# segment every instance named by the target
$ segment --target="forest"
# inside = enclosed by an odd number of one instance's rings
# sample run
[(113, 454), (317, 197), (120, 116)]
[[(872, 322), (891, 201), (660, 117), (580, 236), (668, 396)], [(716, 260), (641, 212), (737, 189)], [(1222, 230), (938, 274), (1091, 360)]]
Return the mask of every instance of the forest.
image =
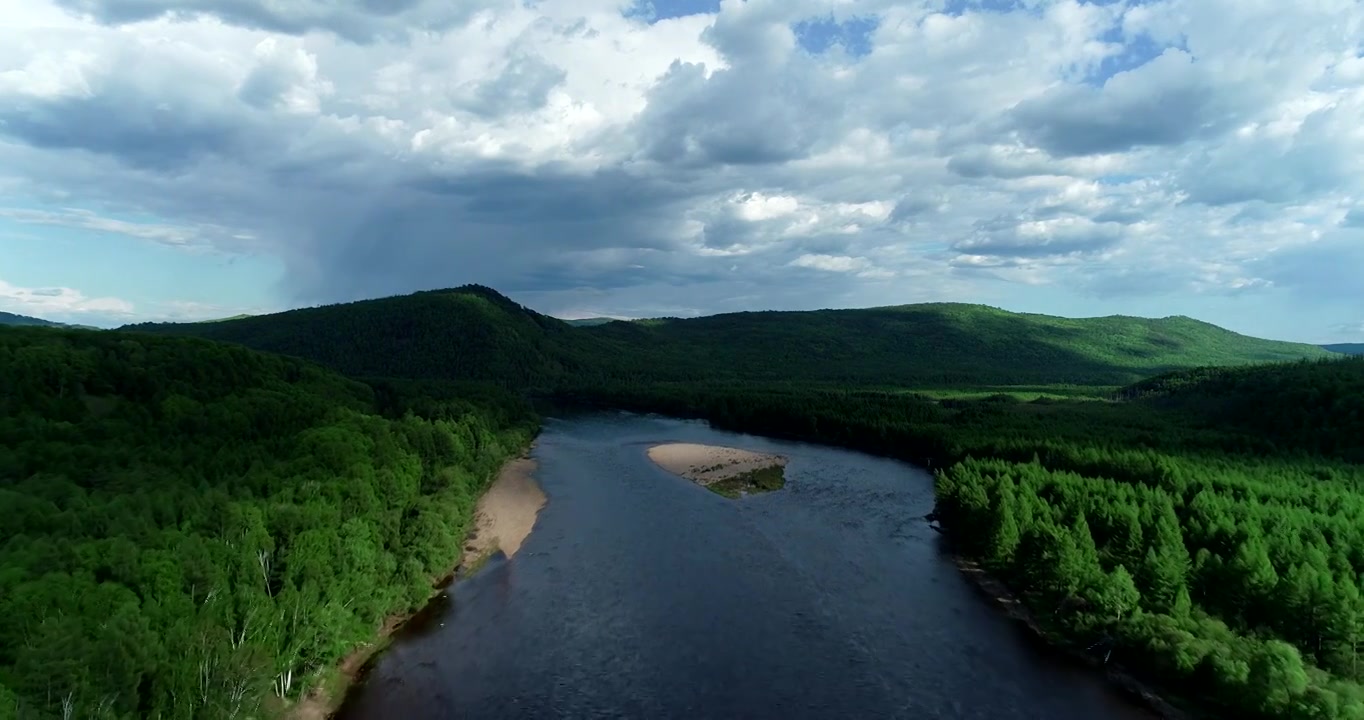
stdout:
[(937, 473), (937, 518), (956, 550), (1010, 585), (1059, 644), (1091, 649), (1212, 717), (1364, 719), (1359, 653), (1364, 624), (1359, 578), (1364, 562), (1364, 360), (1301, 345), (1255, 340), (1185, 318), (1070, 321), (956, 304), (572, 325), (530, 311), (485, 288), (475, 287), (195, 325), (142, 326), (102, 333), (40, 328), (0, 328), (0, 430), (0, 493), (11, 518), (0, 541), (0, 719), (24, 709), (25, 717), (230, 717), (275, 712), (323, 682), (339, 657), (371, 639), (383, 618), (420, 604), (454, 560), (473, 502), (497, 466), (533, 437), (540, 412), (595, 406), (699, 418), (728, 429), (835, 444), (904, 459)]
[(476, 497), (506, 458), (522, 450), (535, 431), (535, 418), (523, 401), (489, 388), (475, 392), (425, 383), (361, 383), (304, 362), (200, 340), (37, 328), (0, 329), (0, 501), (6, 512), (0, 544), (0, 718), (227, 718), (271, 715), (327, 680), (340, 657), (373, 640), (384, 619), (424, 604), (435, 581), (453, 568)]

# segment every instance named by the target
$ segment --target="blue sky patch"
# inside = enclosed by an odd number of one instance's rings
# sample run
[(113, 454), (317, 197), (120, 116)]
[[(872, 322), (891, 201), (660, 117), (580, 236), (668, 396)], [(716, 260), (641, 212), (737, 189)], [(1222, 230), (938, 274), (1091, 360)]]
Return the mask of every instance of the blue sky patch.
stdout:
[(1100, 37), (1101, 41), (1122, 45), (1122, 50), (1116, 55), (1105, 58), (1096, 70), (1085, 78), (1086, 83), (1095, 86), (1101, 86), (1110, 78), (1117, 74), (1137, 68), (1158, 57), (1168, 49), (1172, 47), (1183, 50), (1188, 50), (1184, 42), (1174, 45), (1166, 45), (1155, 42), (1149, 35), (1141, 34), (1131, 38), (1124, 37), (1119, 26), (1115, 25)]
[(636, 0), (635, 4), (624, 13), (626, 17), (642, 19), (652, 24), (663, 20), (699, 14), (717, 13), (720, 9), (720, 0)]
[(879, 25), (879, 18), (872, 16), (850, 18), (841, 22), (834, 20), (831, 14), (823, 17), (806, 19), (794, 25), (793, 30), (801, 47), (812, 54), (822, 54), (836, 45), (841, 46), (850, 56), (861, 57), (870, 53), (871, 49), (870, 37)]
[[(276, 258), (226, 254), (192, 249), (96, 227), (100, 220), (155, 225), (166, 222), (150, 216), (79, 214), (71, 217), (69, 209), (46, 206), (6, 204), (0, 211), (0, 279), (27, 288), (74, 287), (89, 297), (114, 297), (135, 303), (140, 319), (173, 309), (163, 304), (171, 300), (235, 308), (273, 306), (276, 287), (283, 277), (283, 266)], [(127, 321), (113, 318), (89, 317), (82, 321), (104, 325)], [(41, 221), (34, 221), (35, 213), (49, 214)]]
[(1009, 13), (1028, 10), (1027, 4), (1021, 0), (947, 0), (942, 12), (947, 15), (958, 16), (973, 12)]

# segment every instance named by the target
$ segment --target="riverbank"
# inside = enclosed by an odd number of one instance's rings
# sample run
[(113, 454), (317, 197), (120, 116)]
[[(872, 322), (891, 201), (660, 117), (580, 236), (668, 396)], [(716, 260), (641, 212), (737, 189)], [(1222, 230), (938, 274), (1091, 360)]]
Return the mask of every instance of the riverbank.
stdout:
[(728, 447), (689, 443), (670, 443), (652, 446), (647, 453), (650, 460), (664, 469), (727, 497), (738, 497), (745, 494), (775, 490), (785, 485), (784, 470), (788, 460), (783, 456)]
[(501, 471), (497, 479), (479, 501), (474, 514), (474, 527), (465, 543), (463, 557), (458, 570), (467, 573), (474, 571), (499, 550), (509, 558), (515, 555), (532, 531), (539, 513), (548, 499), (534, 478), (537, 463), (528, 457), (521, 457), (508, 462)]
[(1116, 663), (1102, 663), (1092, 656), (1072, 646), (1061, 642), (1044, 628), (1033, 613), (1007, 585), (987, 572), (980, 564), (953, 552), (951, 558), (962, 574), (979, 592), (987, 598), (1007, 617), (1026, 628), (1034, 640), (1060, 655), (1104, 674), (1110, 684), (1130, 699), (1163, 720), (1194, 720), (1194, 716), (1165, 699), (1152, 687), (1128, 673)]
[[(474, 573), (499, 550), (510, 558), (516, 554), (533, 529), (539, 513), (548, 500), (535, 478), (536, 463), (525, 453), (505, 463), (494, 480), (476, 504), (469, 533), (464, 543), (460, 561), (451, 571), (434, 580), (432, 597), (437, 597), (455, 577)], [(283, 715), (290, 720), (325, 720), (337, 710), (352, 685), (360, 677), (371, 660), (385, 649), (395, 633), (423, 611), (424, 607), (413, 612), (391, 616), (384, 621), (372, 642), (348, 654), (333, 671), (331, 678), (315, 686), (312, 692), (288, 709)]]

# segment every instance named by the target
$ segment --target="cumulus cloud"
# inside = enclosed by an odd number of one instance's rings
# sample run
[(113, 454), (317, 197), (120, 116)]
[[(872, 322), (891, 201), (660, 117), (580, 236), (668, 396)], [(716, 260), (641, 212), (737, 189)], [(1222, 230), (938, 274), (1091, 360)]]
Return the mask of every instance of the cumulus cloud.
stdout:
[(119, 25), (164, 18), (191, 21), (210, 17), (241, 26), (294, 35), (302, 34), (312, 30), (325, 30), (356, 42), (368, 42), (382, 37), (403, 36), (412, 32), (442, 30), (466, 19), (480, 10), (498, 5), (494, 0), (461, 0), (457, 2), (441, 2), (434, 0), (293, 0), (287, 3), (268, 0), (56, 0), (62, 7), (89, 17), (98, 22)]
[(128, 301), (111, 297), (88, 297), (78, 290), (64, 287), (31, 288), (19, 286), (0, 280), (0, 310), (25, 315), (60, 321), (80, 322), (82, 318), (128, 318), (133, 316), (134, 306)]
[[(723, 0), (712, 13), (657, 0), (646, 10), (626, 0), (269, 2), (248, 0), (0, 0), (0, 189), (30, 224), (73, 224), (170, 244), (270, 254), (286, 266), (284, 304), (324, 302), (469, 282), (488, 283), (549, 311), (623, 315), (994, 296), (1044, 286), (1096, 297), (1269, 293), (1309, 287), (1321, 264), (1357, 261), (1346, 234), (1361, 226), (1364, 8), (1352, 0), (1287, 4), (1265, 0), (1157, 0), (1139, 3), (1056, 0), (1025, 4), (807, 0)], [(134, 215), (157, 219), (136, 225), (101, 219)]]
[(1001, 217), (979, 222), (972, 235), (953, 244), (953, 249), (970, 256), (1018, 257), (1031, 258), (1100, 252), (1115, 245), (1122, 239), (1124, 230), (1120, 223), (1096, 223), (1084, 217), (1070, 216), (1045, 220), (1023, 220)]

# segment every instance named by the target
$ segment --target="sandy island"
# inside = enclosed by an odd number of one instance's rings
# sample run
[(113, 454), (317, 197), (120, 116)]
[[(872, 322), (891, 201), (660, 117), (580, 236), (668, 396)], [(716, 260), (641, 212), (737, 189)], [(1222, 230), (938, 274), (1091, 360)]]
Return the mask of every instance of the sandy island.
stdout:
[(649, 458), (665, 470), (686, 478), (726, 496), (733, 497), (746, 493), (774, 490), (784, 485), (784, 470), (788, 459), (782, 456), (726, 447), (687, 443), (670, 443), (651, 447), (648, 451)]
[[(462, 558), (456, 572), (473, 573), (488, 559), (500, 549), (508, 557), (514, 556), (534, 527), (539, 512), (546, 502), (546, 497), (533, 476), (537, 464), (526, 456), (505, 463), (498, 476), (477, 503), (472, 528), (464, 545)], [(390, 636), (407, 620), (408, 616), (392, 616), (385, 621), (379, 631), (375, 642), (354, 651), (343, 659), (338, 670), (343, 682), (339, 685), (320, 685), (290, 708), (285, 716), (291, 720), (323, 720), (330, 717), (356, 677), (374, 654), (385, 647)], [(436, 582), (435, 588), (443, 587), (449, 579), (449, 574)]]

